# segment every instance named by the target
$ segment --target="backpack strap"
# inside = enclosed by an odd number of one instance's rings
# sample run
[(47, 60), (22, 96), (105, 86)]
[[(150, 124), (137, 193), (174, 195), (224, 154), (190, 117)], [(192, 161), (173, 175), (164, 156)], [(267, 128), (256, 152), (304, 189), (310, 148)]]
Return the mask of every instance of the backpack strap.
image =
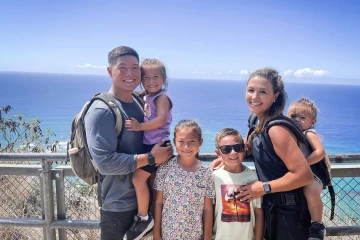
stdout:
[(330, 220), (333, 220), (334, 219), (335, 203), (335, 194), (334, 189), (332, 185), (330, 185), (327, 187), (330, 195), (331, 205), (331, 209)]
[[(270, 121), (265, 128), (265, 133), (263, 138), (261, 139), (265, 149), (273, 159), (277, 159), (279, 158), (275, 152), (270, 138), (268, 134), (269, 129), (273, 126), (276, 126), (281, 125), (287, 127), (295, 136), (297, 140), (305, 144), (305, 145), (310, 152), (312, 152), (313, 151), (305, 136), (299, 127), (290, 119), (282, 115), (278, 118)], [(330, 185), (327, 186), (330, 195), (331, 205), (331, 211), (330, 220), (334, 219), (335, 201), (335, 193), (332, 185), (330, 179)], [(328, 170), (326, 166), (325, 161), (323, 164), (322, 171), (326, 171), (328, 174)], [(331, 177), (329, 173), (329, 177), (331, 180)], [(321, 165), (318, 162), (317, 165)]]
[(248, 126), (247, 139), (246, 139), (248, 142), (249, 137), (254, 130), (255, 130), (258, 119), (256, 115), (253, 113), (252, 112), (249, 116), (248, 121)]
[(138, 105), (142, 110), (144, 110), (144, 106), (145, 104), (143, 100), (144, 95), (145, 97), (145, 92), (133, 92), (132, 95), (133, 99)]
[(122, 107), (119, 106), (112, 94), (106, 91), (99, 94), (98, 96), (103, 102), (107, 103), (108, 107), (111, 109), (114, 114), (116, 130), (117, 136), (119, 136), (122, 131), (123, 125), (123, 116), (125, 116), (125, 118), (128, 118), (126, 114), (123, 110)]
[[(121, 105), (117, 102), (112, 94), (106, 91), (105, 92), (99, 93), (94, 96), (90, 101), (90, 104), (88, 104), (88, 108), (90, 107), (92, 103), (96, 100), (100, 100), (106, 104), (112, 112), (114, 116), (116, 130), (118, 142), (119, 141), (121, 140), (124, 126), (124, 119), (129, 119), (129, 118), (123, 109)], [(144, 106), (144, 102), (142, 100), (139, 95), (133, 92), (132, 95), (133, 100), (135, 101), (142, 111), (143, 111)], [(98, 206), (102, 207), (101, 190), (101, 185), (100, 183), (101, 175), (98, 171), (98, 187), (97, 191), (98, 199)], [(88, 147), (87, 150), (89, 152)], [(86, 111), (88, 110), (87, 108)]]
[(298, 141), (303, 142), (307, 147), (311, 147), (310, 146), (307, 142), (304, 135), (298, 126), (290, 119), (282, 115), (280, 115), (280, 116), (276, 118), (271, 120), (265, 125), (264, 134), (261, 134), (261, 140), (264, 149), (273, 160), (279, 161), (281, 160), (276, 153), (273, 146), (272, 142), (268, 133), (270, 128), (274, 126), (284, 126), (286, 127), (294, 134)]
[(256, 115), (253, 113), (252, 112), (249, 116), (248, 121), (248, 127), (249, 129), (255, 126), (256, 126), (256, 124), (257, 120), (258, 120)]
[(284, 126), (290, 130), (295, 136), (297, 140), (306, 145), (306, 147), (310, 150), (308, 151), (312, 151), (310, 144), (307, 141), (304, 134), (303, 133), (299, 127), (290, 119), (289, 118), (282, 115), (281, 114), (278, 118), (271, 120), (265, 127), (265, 131), (267, 135), (269, 130), (269, 129), (274, 126)]

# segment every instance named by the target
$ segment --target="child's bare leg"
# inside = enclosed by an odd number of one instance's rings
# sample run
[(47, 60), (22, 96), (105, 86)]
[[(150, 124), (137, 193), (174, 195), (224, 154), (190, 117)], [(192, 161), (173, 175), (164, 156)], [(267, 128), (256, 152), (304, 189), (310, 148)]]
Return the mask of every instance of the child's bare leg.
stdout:
[(309, 211), (311, 216), (311, 220), (317, 222), (322, 222), (323, 205), (321, 197), (322, 185), (320, 185), (320, 183), (315, 180), (310, 184), (305, 186), (304, 188), (304, 192), (307, 202)]
[(151, 174), (149, 181), (150, 187), (150, 191), (152, 191), (152, 194), (153, 198), (151, 204), (152, 205), (148, 207), (150, 208), (149, 211), (150, 212), (153, 214), (154, 213), (155, 203), (155, 194), (156, 192), (153, 187), (154, 185), (155, 176), (156, 176), (155, 172)]
[(150, 195), (149, 197), (149, 191), (147, 183), (147, 179), (149, 178), (151, 174), (141, 169), (137, 169), (134, 173), (132, 181), (133, 182), (136, 193), (138, 208), (138, 216), (147, 216), (148, 212), (149, 202)]

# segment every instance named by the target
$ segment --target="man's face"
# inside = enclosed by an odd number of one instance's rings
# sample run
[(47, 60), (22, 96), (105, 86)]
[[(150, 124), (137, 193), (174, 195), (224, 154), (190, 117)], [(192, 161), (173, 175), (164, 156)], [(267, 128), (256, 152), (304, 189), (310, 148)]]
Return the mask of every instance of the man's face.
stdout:
[(139, 63), (136, 57), (129, 55), (125, 55), (127, 56), (122, 56), (118, 58), (116, 64), (107, 68), (109, 75), (112, 79), (113, 85), (116, 90), (121, 91), (128, 91), (132, 92), (141, 82), (141, 74), (140, 70)]

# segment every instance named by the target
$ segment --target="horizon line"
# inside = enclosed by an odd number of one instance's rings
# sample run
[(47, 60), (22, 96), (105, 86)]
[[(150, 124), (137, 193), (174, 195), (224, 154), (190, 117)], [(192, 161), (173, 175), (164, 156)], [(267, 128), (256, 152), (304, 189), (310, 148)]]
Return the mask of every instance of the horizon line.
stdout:
[[(300, 78), (298, 77), (299, 80), (288, 80), (285, 82), (289, 83), (310, 84), (332, 85), (337, 85), (356, 86), (360, 86), (360, 79), (356, 78), (344, 78), (328, 76), (327, 78), (329, 78), (339, 80), (346, 80), (359, 81), (359, 83), (336, 83), (308, 81), (305, 80), (310, 78)], [(94, 76), (109, 76), (106, 74), (101, 74), (79, 73), (70, 73), (48, 72), (44, 72), (18, 71), (14, 71), (0, 70), (0, 73), (19, 73), (40, 74), (44, 74), (65, 75), (73, 75)], [(202, 78), (176, 77), (169, 77), (170, 79), (181, 80), (192, 80), (213, 81), (247, 81), (247, 77), (246, 79), (220, 79), (222, 78), (217, 79), (213, 78), (207, 79)], [(313, 79), (315, 78), (311, 78), (309, 79)]]

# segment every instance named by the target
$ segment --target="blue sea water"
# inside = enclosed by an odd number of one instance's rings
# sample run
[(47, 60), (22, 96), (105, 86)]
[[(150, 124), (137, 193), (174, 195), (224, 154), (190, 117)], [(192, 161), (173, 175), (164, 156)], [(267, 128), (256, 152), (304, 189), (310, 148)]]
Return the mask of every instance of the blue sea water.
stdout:
[[(0, 107), (11, 104), (13, 114), (24, 113), (26, 118), (32, 118), (39, 117), (42, 121), (43, 130), (49, 128), (55, 133), (58, 140), (64, 143), (69, 139), (71, 122), (76, 113), (80, 111), (84, 103), (96, 93), (110, 89), (111, 79), (107, 76), (33, 73), (0, 72)], [(169, 89), (173, 102), (173, 128), (180, 119), (195, 119), (199, 121), (203, 131), (204, 143), (200, 150), (202, 152), (214, 152), (214, 136), (216, 132), (225, 127), (237, 128), (244, 136), (247, 131), (247, 119), (250, 112), (244, 101), (246, 81), (212, 80), (176, 79), (169, 78)], [(360, 108), (360, 86), (338, 85), (325, 85), (292, 83), (285, 80), (285, 88), (288, 94), (288, 103), (300, 97), (307, 97), (315, 101), (320, 110), (316, 128), (319, 133), (324, 136), (324, 145), (327, 153), (360, 153), (360, 130), (359, 126)]]

